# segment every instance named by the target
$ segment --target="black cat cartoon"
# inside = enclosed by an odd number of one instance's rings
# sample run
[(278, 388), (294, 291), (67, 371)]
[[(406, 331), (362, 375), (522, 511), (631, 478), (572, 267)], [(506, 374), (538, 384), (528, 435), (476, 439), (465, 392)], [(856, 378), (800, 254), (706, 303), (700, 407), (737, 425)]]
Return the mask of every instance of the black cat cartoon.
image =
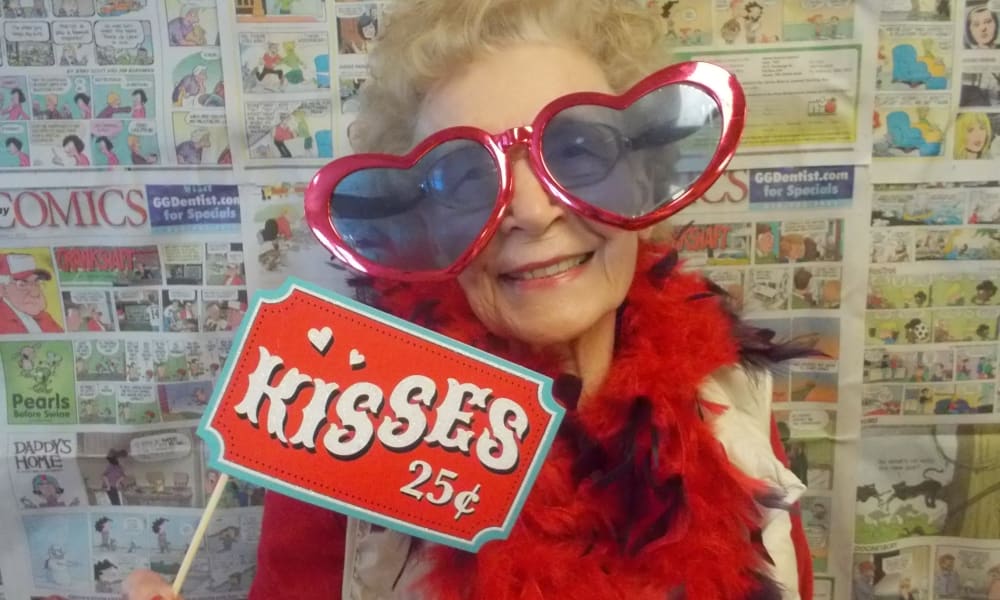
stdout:
[(942, 483), (928, 476), (929, 472), (945, 473), (944, 469), (932, 468), (924, 469), (923, 476), (924, 480), (914, 485), (908, 484), (902, 481), (892, 485), (893, 492), (890, 501), (895, 498), (903, 501), (922, 496), (928, 508), (935, 508), (938, 497), (944, 487)]

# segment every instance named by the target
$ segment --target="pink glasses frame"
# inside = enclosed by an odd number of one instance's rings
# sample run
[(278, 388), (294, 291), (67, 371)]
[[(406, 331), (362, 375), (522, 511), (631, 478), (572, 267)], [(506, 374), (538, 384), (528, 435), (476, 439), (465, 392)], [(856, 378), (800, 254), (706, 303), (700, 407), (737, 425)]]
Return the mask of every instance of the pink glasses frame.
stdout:
[[(376, 277), (407, 281), (432, 281), (454, 278), (486, 246), (495, 234), (510, 205), (513, 189), (509, 152), (518, 145), (527, 145), (530, 167), (549, 196), (584, 217), (628, 230), (637, 230), (661, 221), (678, 212), (700, 198), (722, 174), (734, 155), (745, 124), (746, 102), (744, 92), (734, 75), (719, 66), (704, 62), (685, 62), (666, 67), (644, 78), (621, 95), (587, 92), (574, 93), (554, 99), (541, 110), (530, 125), (517, 127), (495, 134), (470, 126), (451, 127), (430, 135), (405, 155), (370, 153), (351, 155), (330, 162), (314, 175), (305, 193), (305, 214), (308, 225), (320, 243), (338, 259), (357, 271)], [(702, 174), (678, 197), (644, 216), (632, 218), (623, 217), (586, 203), (561, 186), (548, 170), (542, 156), (542, 136), (549, 121), (564, 109), (579, 105), (596, 105), (618, 110), (626, 108), (648, 93), (672, 84), (681, 83), (698, 88), (715, 100), (721, 114), (721, 138), (715, 153)], [(467, 250), (445, 269), (414, 272), (388, 267), (372, 262), (351, 249), (337, 232), (330, 211), (330, 199), (340, 181), (354, 172), (374, 168), (409, 169), (434, 148), (445, 142), (460, 139), (477, 142), (489, 151), (497, 167), (500, 183), (494, 210), (483, 229)]]

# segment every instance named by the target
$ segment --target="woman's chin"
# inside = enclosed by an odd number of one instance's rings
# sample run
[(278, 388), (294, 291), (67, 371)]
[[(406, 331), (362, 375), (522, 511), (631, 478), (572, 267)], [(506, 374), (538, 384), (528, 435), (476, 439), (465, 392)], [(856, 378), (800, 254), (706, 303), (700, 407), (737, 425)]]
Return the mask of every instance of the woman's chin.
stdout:
[(614, 312), (602, 312), (588, 319), (585, 313), (580, 312), (568, 315), (563, 312), (548, 312), (519, 320), (515, 326), (508, 328), (503, 337), (522, 343), (535, 350), (540, 351), (561, 353), (570, 350), (602, 329), (601, 325), (610, 323), (613, 331)]

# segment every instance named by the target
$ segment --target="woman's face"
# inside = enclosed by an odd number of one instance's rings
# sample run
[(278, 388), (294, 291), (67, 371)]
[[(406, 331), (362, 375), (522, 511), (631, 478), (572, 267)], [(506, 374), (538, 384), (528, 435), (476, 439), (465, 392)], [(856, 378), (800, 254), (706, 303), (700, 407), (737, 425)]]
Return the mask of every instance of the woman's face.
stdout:
[[(639, 234), (603, 225), (580, 217), (549, 196), (531, 170), (523, 148), (516, 148), (512, 157), (513, 199), (498, 231), (488, 245), (457, 278), (476, 316), (495, 334), (534, 345), (572, 343), (602, 324), (613, 323), (614, 313), (626, 295), (634, 273)], [(543, 106), (555, 98), (577, 91), (613, 92), (600, 67), (582, 52), (567, 47), (526, 42), (480, 58), (432, 89), (418, 113), (416, 136), (420, 139), (447, 126), (470, 125), (494, 133), (530, 123)]]
[(370, 40), (374, 39), (377, 33), (376, 25), (374, 23), (370, 23), (362, 27), (361, 31), (363, 36), (366, 40)]
[(979, 154), (984, 148), (987, 140), (987, 130), (983, 123), (977, 120), (975, 120), (966, 127), (966, 138), (965, 148), (967, 152)]
[(979, 10), (970, 15), (969, 29), (971, 36), (977, 47), (990, 47), (995, 40), (997, 24), (991, 11), (987, 10)]

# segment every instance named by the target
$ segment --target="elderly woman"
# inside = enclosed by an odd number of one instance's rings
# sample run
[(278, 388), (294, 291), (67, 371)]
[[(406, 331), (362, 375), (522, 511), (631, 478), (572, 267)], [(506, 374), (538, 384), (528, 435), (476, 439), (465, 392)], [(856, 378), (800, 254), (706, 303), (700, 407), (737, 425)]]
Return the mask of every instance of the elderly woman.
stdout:
[[(717, 178), (733, 149), (742, 119), (739, 86), (720, 68), (703, 64), (666, 67), (658, 18), (630, 0), (409, 0), (397, 4), (371, 57), (372, 72), (351, 137), (360, 152), (411, 153), (403, 160), (365, 153), (336, 161), (316, 175), (307, 195), (307, 215), (315, 233), (336, 256), (368, 275), (357, 283), (362, 298), (378, 307), (553, 377), (567, 416), (511, 535), (472, 554), (423, 542), (271, 493), (266, 500), (258, 569), (250, 598), (341, 598), (446, 600), (501, 599), (768, 599), (812, 597), (808, 550), (792, 506), (805, 487), (785, 467), (770, 413), (771, 384), (766, 364), (794, 353), (731, 315), (722, 292), (699, 275), (681, 270), (669, 245), (652, 243), (649, 227), (696, 198)], [(137, 573), (126, 585), (131, 600), (170, 596), (168, 588), (151, 573)]]

